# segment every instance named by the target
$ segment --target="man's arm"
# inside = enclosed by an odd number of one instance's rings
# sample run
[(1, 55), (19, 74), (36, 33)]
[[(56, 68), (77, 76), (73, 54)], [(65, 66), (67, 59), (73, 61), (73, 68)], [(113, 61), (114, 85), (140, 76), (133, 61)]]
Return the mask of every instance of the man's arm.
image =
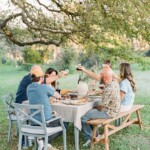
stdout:
[(96, 80), (101, 81), (101, 74), (99, 74), (99, 75), (93, 72), (86, 69), (82, 66), (78, 68), (90, 77)]

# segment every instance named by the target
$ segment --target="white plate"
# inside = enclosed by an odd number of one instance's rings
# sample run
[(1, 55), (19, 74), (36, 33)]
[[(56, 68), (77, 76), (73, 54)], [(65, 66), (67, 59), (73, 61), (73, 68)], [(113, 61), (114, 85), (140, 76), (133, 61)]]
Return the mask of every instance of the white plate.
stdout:
[(96, 96), (93, 95), (92, 96), (88, 96), (88, 100), (89, 102), (92, 101), (96, 100), (101, 99), (102, 96), (98, 96), (94, 95)]
[(87, 103), (82, 102), (80, 104), (78, 100), (74, 100), (66, 101), (66, 100), (62, 103), (69, 105), (83, 105)]
[(92, 98), (101, 98), (103, 96), (101, 95), (90, 95), (87, 97)]

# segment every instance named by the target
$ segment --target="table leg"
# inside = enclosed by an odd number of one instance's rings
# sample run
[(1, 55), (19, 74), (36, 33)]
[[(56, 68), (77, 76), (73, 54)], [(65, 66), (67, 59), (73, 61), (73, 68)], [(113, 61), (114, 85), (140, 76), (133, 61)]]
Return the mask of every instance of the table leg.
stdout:
[(75, 127), (74, 128), (75, 141), (75, 150), (79, 150), (79, 129)]

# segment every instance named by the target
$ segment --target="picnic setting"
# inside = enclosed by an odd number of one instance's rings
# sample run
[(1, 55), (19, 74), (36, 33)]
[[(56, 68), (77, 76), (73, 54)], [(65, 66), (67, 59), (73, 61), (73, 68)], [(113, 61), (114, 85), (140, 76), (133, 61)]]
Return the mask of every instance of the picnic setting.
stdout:
[(0, 150), (101, 150), (150, 150), (150, 46), (150, 32), (149, 28), (150, 24), (150, 4), (148, 0), (130, 1), (117, 1), (69, 0), (25, 0), (21, 1), (13, 0), (0, 0), (0, 71)]

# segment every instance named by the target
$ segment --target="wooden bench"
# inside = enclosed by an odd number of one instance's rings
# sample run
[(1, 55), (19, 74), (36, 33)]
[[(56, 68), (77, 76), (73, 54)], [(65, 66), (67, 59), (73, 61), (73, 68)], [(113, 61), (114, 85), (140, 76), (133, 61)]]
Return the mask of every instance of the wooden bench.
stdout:
[[(109, 150), (109, 141), (108, 137), (114, 133), (120, 130), (133, 124), (139, 124), (139, 125), (142, 130), (142, 121), (140, 115), (140, 109), (141, 109), (145, 106), (143, 105), (134, 105), (130, 111), (121, 113), (116, 117), (115, 117), (111, 119), (98, 119), (90, 120), (86, 123), (93, 126), (93, 132), (91, 142), (91, 149), (95, 148), (94, 147), (94, 144), (97, 143), (105, 143), (105, 150)], [(96, 134), (97, 128), (104, 126), (102, 127), (104, 127), (104, 131), (102, 135), (101, 134), (100, 138), (96, 138)], [(111, 123), (113, 123), (117, 120), (119, 119), (122, 118), (122, 123), (118, 126), (117, 126)], [(136, 118), (130, 118), (131, 116), (135, 111), (136, 113)]]

